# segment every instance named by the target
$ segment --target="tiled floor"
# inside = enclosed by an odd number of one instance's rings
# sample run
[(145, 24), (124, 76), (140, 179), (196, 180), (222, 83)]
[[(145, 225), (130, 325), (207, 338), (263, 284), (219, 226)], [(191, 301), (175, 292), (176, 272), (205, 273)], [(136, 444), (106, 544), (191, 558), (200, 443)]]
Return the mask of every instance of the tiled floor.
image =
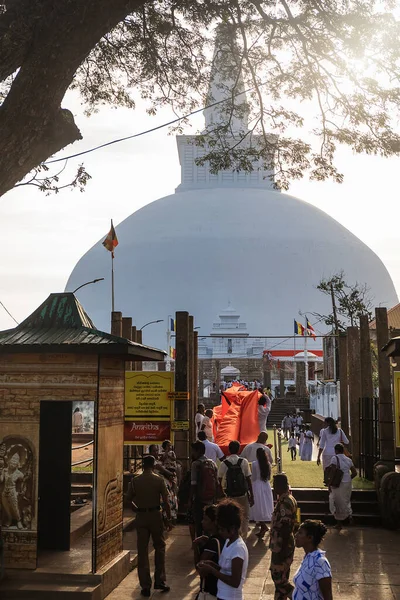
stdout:
[[(333, 570), (334, 600), (400, 600), (400, 532), (391, 532), (381, 529), (349, 528), (339, 532), (333, 529), (326, 536), (324, 547)], [(169, 536), (167, 542), (167, 580), (172, 589), (168, 595), (153, 591), (152, 598), (175, 600), (193, 600), (198, 590), (198, 578), (194, 569), (189, 535), (186, 526), (177, 526)], [(261, 542), (251, 533), (247, 540), (250, 553), (250, 560), (244, 595), (245, 600), (272, 600), (274, 588), (269, 575), (269, 552), (267, 548), (267, 541)], [(141, 598), (136, 569), (107, 597), (111, 600), (135, 600)], [(125, 535), (125, 548), (135, 550), (135, 536), (133, 532)], [(297, 549), (292, 570), (292, 576), (302, 559), (303, 552)]]

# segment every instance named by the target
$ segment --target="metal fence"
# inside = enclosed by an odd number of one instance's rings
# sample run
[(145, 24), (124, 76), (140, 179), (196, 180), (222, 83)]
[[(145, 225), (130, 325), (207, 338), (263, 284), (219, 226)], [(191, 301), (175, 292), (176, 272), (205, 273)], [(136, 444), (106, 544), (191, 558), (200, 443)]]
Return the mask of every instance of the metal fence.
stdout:
[(378, 404), (378, 399), (374, 397), (370, 398), (365, 397), (359, 399), (360, 419), (360, 445), (359, 468), (360, 476), (372, 481), (374, 478), (374, 465), (380, 458), (379, 429)]

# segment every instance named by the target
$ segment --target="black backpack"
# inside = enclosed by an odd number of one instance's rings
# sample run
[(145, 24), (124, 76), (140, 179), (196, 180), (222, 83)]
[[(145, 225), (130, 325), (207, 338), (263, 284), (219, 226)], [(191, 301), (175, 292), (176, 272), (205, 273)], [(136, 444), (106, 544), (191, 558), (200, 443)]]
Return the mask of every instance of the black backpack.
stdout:
[(243, 496), (247, 493), (248, 489), (248, 484), (242, 470), (241, 465), (244, 459), (239, 458), (237, 463), (233, 464), (227, 459), (223, 461), (227, 465), (226, 482), (226, 492), (227, 496), (233, 498)]

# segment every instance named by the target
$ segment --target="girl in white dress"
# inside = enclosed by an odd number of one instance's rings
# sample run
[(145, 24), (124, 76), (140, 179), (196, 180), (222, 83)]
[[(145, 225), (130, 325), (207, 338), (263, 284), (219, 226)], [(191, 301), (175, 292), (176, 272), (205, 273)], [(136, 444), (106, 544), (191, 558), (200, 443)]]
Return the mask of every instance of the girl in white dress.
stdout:
[(313, 445), (313, 434), (309, 427), (310, 426), (306, 426), (304, 434), (303, 444), (302, 447), (301, 455), (300, 457), (302, 461), (311, 461), (312, 459)]
[(323, 471), (329, 465), (331, 464), (332, 459), (335, 455), (335, 444), (342, 444), (344, 445), (349, 444), (349, 440), (341, 429), (337, 427), (335, 420), (328, 416), (325, 420), (326, 428), (321, 431), (321, 434), (319, 446), (319, 451), (317, 461), (317, 465), (319, 466), (321, 462), (321, 453), (322, 455), (322, 459)]
[(273, 509), (273, 497), (270, 482), (271, 468), (266, 456), (265, 452), (262, 448), (258, 448), (256, 454), (257, 460), (252, 462), (252, 483), (254, 500), (254, 504), (250, 509), (250, 513), (249, 518), (257, 523), (260, 523), (261, 529), (256, 535), (261, 539), (268, 530), (267, 522), (271, 521)]

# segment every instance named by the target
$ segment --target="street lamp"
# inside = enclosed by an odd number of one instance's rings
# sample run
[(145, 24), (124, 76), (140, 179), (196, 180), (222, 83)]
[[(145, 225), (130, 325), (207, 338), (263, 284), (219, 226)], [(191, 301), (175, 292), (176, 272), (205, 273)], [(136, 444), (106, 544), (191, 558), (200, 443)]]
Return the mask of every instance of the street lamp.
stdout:
[(72, 293), (74, 294), (80, 289), (85, 286), (92, 284), (94, 284), (100, 281), (102, 281), (105, 279), (103, 278), (97, 278), (99, 279), (95, 279), (92, 281), (87, 282), (77, 287)]
[(160, 320), (154, 320), (149, 322), (144, 325), (139, 329), (140, 331), (144, 329), (147, 326), (151, 324), (163, 322), (164, 320), (162, 319), (158, 319)]

